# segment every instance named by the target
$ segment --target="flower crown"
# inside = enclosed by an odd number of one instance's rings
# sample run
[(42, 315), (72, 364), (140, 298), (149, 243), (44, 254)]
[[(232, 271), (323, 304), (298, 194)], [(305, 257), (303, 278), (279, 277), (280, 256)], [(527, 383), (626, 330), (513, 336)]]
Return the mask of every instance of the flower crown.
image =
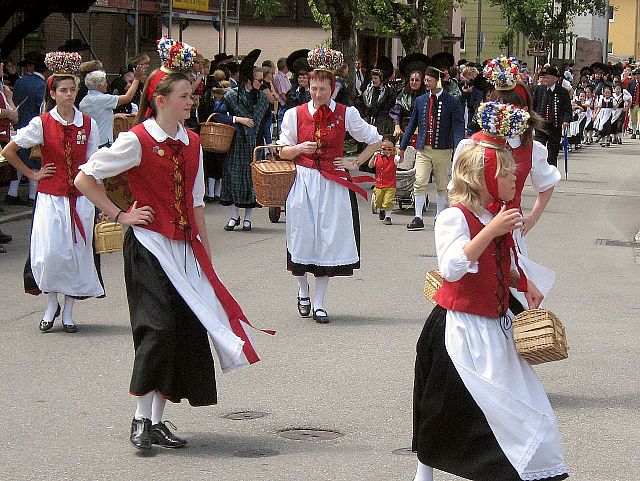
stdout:
[(489, 135), (497, 137), (508, 138), (522, 134), (527, 128), (530, 115), (526, 110), (518, 108), (510, 104), (505, 104), (495, 101), (481, 103), (477, 110), (476, 118), (482, 130)]
[(519, 69), (520, 67), (519, 60), (514, 57), (506, 57), (502, 56), (489, 60), (483, 70), (483, 75), (494, 84), (496, 90), (510, 90), (514, 88), (516, 84), (516, 81), (520, 79)]
[(324, 47), (320, 47), (309, 51), (307, 58), (309, 65), (316, 70), (325, 70), (333, 72), (337, 69), (344, 63), (343, 54), (339, 51)]
[(82, 61), (82, 57), (76, 52), (64, 52), (59, 51), (55, 52), (50, 52), (45, 55), (44, 64), (45, 62), (46, 67), (52, 71), (53, 75), (74, 75), (78, 70)]
[(197, 52), (195, 48), (183, 42), (178, 42), (165, 36), (156, 41), (157, 45), (157, 50), (159, 54), (161, 63), (161, 67), (170, 71), (179, 71), (189, 69), (194, 63)]

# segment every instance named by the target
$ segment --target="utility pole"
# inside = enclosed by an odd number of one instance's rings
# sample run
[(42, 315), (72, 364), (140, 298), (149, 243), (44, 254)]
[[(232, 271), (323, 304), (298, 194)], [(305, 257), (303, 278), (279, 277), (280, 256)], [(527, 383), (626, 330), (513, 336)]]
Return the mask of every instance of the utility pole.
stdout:
[(478, 0), (477, 19), (477, 46), (476, 63), (479, 64), (481, 63), (481, 52), (483, 47), (482, 43), (482, 0)]

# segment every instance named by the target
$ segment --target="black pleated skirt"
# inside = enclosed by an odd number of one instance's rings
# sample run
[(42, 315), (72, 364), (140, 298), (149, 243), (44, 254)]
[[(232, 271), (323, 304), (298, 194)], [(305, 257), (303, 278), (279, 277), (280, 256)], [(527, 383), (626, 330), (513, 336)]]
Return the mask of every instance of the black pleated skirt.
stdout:
[[(301, 264), (293, 262), (289, 251), (287, 249), (287, 269), (295, 276), (301, 276), (306, 273), (310, 273), (317, 277), (321, 277), (326, 276), (330, 277), (339, 276), (349, 276), (353, 275), (353, 271), (360, 268), (360, 261), (352, 264), (333, 266), (320, 266), (313, 264)], [(350, 190), (349, 193), (351, 208), (353, 228), (355, 241), (358, 255), (358, 259), (360, 259), (360, 228), (358, 204), (355, 192)]]
[[(521, 481), (520, 477), (501, 449), (483, 413), (465, 386), (447, 352), (445, 344), (446, 309), (436, 305), (427, 320), (417, 343), (413, 399), (413, 437), (412, 448), (422, 463), (442, 471), (475, 481)], [(569, 476), (564, 474), (540, 481), (559, 481)]]
[(174, 287), (154, 255), (137, 240), (131, 228), (125, 234), (124, 255), (125, 280), (135, 352), (133, 371), (130, 386), (130, 394), (143, 395), (156, 389), (168, 400), (178, 403), (185, 398), (193, 407), (217, 404), (217, 395), (214, 362), (209, 342), (208, 333)]

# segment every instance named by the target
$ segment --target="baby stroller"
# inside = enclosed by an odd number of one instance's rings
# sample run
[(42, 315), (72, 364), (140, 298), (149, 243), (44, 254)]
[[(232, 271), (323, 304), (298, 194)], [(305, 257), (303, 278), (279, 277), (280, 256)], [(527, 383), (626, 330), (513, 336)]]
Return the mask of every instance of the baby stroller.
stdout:
[[(411, 207), (414, 203), (413, 194), (413, 187), (415, 180), (415, 158), (416, 150), (412, 147), (408, 145), (402, 162), (397, 165), (396, 182), (396, 194), (395, 201), (401, 210)], [(372, 213), (377, 214), (378, 210), (375, 204), (375, 192), (371, 193), (371, 203)], [(428, 204), (428, 195), (425, 207), (426, 210)]]

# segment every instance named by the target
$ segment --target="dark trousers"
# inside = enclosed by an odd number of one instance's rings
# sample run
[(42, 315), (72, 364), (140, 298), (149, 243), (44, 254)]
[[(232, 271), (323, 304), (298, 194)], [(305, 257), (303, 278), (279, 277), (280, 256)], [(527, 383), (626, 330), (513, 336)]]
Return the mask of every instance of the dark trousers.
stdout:
[(549, 164), (557, 167), (557, 159), (560, 149), (562, 134), (561, 128), (556, 127), (548, 123), (543, 123), (543, 130), (536, 130), (535, 139), (547, 147), (548, 152), (548, 156), (547, 160)]

